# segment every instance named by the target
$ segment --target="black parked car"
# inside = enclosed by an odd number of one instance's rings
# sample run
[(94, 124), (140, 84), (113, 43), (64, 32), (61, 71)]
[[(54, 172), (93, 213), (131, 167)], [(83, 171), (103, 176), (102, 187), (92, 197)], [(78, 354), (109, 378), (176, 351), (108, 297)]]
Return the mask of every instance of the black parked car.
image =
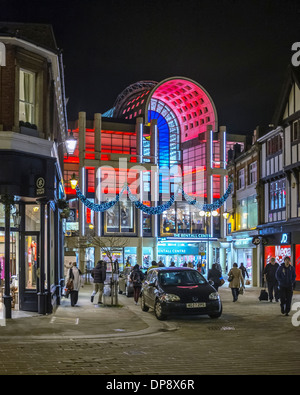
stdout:
[(207, 281), (199, 272), (193, 269), (184, 267), (161, 267), (150, 270), (143, 284), (141, 294), (141, 307), (143, 311), (147, 311), (153, 307), (156, 318), (160, 320), (166, 319), (169, 314), (187, 314), (208, 315), (212, 318), (219, 318), (222, 313), (222, 304), (219, 295), (213, 287), (211, 281)]

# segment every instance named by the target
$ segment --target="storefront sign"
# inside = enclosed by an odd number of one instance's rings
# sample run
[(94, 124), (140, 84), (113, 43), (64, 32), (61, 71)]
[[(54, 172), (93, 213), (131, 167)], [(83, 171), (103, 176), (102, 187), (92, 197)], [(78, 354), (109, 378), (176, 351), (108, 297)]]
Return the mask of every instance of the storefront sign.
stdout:
[(282, 245), (276, 245), (278, 246), (265, 246), (264, 251), (264, 265), (268, 264), (269, 263), (271, 258), (274, 257), (276, 262), (280, 264), (284, 261), (284, 257), (287, 256), (291, 257), (291, 246), (289, 245), (280, 246)]
[(256, 243), (253, 243), (253, 239), (251, 237), (249, 238), (238, 239), (234, 241), (234, 247), (237, 248), (244, 248), (248, 247), (249, 248), (253, 247), (252, 243), (254, 244)]
[(211, 234), (189, 234), (182, 233), (178, 234), (174, 234), (174, 236), (172, 237), (179, 238), (196, 238), (207, 239), (212, 237)]
[(35, 194), (37, 197), (41, 197), (45, 195), (45, 179), (41, 176), (37, 176), (35, 182)]
[(253, 237), (252, 242), (253, 244), (257, 246), (258, 245), (259, 245), (261, 241), (259, 237), (255, 236), (257, 237)]
[(281, 239), (280, 244), (289, 244), (290, 242), (290, 233), (284, 233), (281, 235)]
[(199, 255), (199, 247), (198, 245), (194, 245), (183, 243), (161, 243), (158, 247), (158, 254), (161, 255)]

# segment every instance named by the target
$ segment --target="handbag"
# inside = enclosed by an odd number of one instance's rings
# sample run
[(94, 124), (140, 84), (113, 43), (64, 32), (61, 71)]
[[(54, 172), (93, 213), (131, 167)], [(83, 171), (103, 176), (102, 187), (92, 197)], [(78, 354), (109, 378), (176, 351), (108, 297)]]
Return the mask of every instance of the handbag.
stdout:
[(232, 273), (228, 275), (228, 282), (229, 282), (233, 281), (234, 277), (234, 276)]
[(226, 281), (222, 278), (221, 277), (219, 286), (222, 286), (225, 282)]
[(243, 295), (244, 293), (244, 289), (245, 288), (241, 287), (239, 289), (239, 295)]
[(66, 287), (68, 291), (69, 292), (73, 291), (74, 287), (72, 278), (71, 280), (70, 278), (67, 282)]

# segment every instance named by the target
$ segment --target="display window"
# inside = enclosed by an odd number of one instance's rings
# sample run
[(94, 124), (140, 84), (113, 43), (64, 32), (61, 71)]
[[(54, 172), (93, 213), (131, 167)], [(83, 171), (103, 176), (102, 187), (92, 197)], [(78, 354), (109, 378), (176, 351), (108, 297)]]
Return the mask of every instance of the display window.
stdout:
[(117, 260), (118, 260), (119, 268), (120, 271), (123, 271), (124, 264), (123, 259), (123, 252), (121, 249), (120, 251), (116, 250), (110, 251), (111, 259), (110, 258), (108, 255), (108, 253), (102, 250), (102, 259), (106, 262), (107, 268), (107, 272), (112, 272), (112, 263), (113, 263)]
[(106, 233), (134, 233), (135, 229), (134, 224), (134, 208), (131, 202), (125, 201), (121, 201), (115, 205), (105, 212), (106, 223), (105, 230)]
[(25, 238), (25, 281), (26, 289), (31, 290), (37, 290), (38, 262), (38, 235), (26, 235)]
[[(19, 251), (19, 238), (17, 232), (11, 232), (10, 235), (10, 286), (12, 298), (12, 308), (18, 309), (19, 305), (19, 300), (18, 296), (19, 292), (19, 272), (18, 255), (17, 251)], [(0, 289), (1, 296), (4, 289), (5, 269), (5, 235), (4, 231), (0, 231), (0, 285), (1, 283)], [(0, 299), (2, 302), (2, 296)]]
[(284, 261), (284, 257), (287, 256), (291, 257), (291, 245), (278, 245), (274, 246), (265, 246), (264, 251), (264, 266), (269, 263), (271, 258), (274, 257), (276, 262), (280, 264)]

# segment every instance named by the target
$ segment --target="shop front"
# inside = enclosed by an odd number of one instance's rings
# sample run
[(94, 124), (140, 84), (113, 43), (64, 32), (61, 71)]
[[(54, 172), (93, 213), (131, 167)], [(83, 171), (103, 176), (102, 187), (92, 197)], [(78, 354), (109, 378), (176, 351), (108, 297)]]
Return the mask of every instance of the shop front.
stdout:
[(247, 271), (246, 278), (253, 284), (254, 277), (256, 272), (255, 268), (257, 263), (257, 251), (256, 247), (252, 241), (254, 236), (244, 236), (239, 238), (233, 237), (232, 245), (234, 250), (233, 255), (233, 260), (232, 265), (235, 261), (238, 265), (239, 268), (242, 263)]
[(37, 312), (43, 314), (52, 312), (54, 307), (60, 303), (60, 282), (63, 277), (61, 265), (63, 256), (62, 226), (59, 211), (54, 201), (62, 197), (63, 191), (57, 171), (55, 158), (0, 150), (1, 172), (0, 193), (1, 197), (0, 210), (0, 255), (1, 277), (1, 291), (4, 303), (6, 318), (11, 318), (11, 309)]
[(282, 232), (269, 235), (264, 239), (266, 243), (263, 249), (263, 268), (269, 263), (271, 258), (274, 257), (276, 262), (280, 265), (284, 262), (285, 255), (286, 256), (290, 257), (292, 263), (295, 268), (296, 274), (296, 281), (295, 288), (300, 290), (300, 232)]

